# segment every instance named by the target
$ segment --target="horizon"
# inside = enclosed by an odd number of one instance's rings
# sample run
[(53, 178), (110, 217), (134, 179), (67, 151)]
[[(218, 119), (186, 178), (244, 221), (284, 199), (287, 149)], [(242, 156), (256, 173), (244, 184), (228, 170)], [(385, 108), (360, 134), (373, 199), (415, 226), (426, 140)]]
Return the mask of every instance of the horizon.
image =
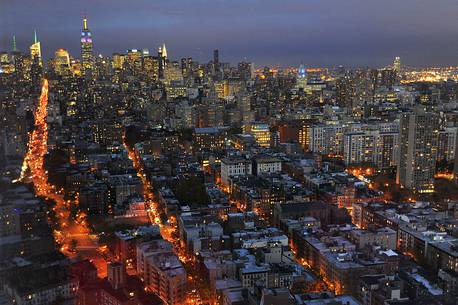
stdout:
[[(400, 56), (404, 65), (415, 67), (446, 67), (455, 65), (458, 42), (451, 38), (457, 35), (458, 22), (454, 17), (458, 12), (458, 3), (448, 0), (443, 1), (439, 4), (424, 0), (406, 0), (401, 3), (391, 0), (381, 3), (369, 3), (359, 0), (350, 0), (343, 3), (337, 0), (300, 2), (295, 0), (287, 0), (283, 5), (273, 0), (262, 1), (252, 0), (247, 2), (198, 0), (191, 3), (183, 0), (175, 0), (165, 3), (154, 3), (144, 0), (131, 4), (129, 9), (124, 8), (122, 1), (93, 1), (85, 0), (67, 4), (65, 8), (54, 4), (52, 0), (47, 0), (25, 5), (20, 1), (6, 1), (0, 14), (0, 25), (4, 30), (0, 37), (0, 50), (11, 50), (12, 35), (16, 35), (17, 48), (26, 52), (33, 38), (33, 30), (37, 30), (42, 46), (44, 58), (51, 58), (57, 48), (65, 48), (74, 58), (80, 58), (79, 39), (83, 16), (87, 16), (89, 27), (93, 33), (95, 53), (106, 56), (134, 48), (147, 48), (154, 54), (160, 44), (165, 43), (172, 59), (191, 57), (201, 62), (206, 62), (211, 58), (213, 49), (219, 49), (221, 61), (233, 63), (244, 61), (252, 62), (257, 66), (293, 67), (303, 63), (308, 67), (384, 67), (390, 65), (396, 56)], [(55, 18), (42, 18), (47, 15)]]

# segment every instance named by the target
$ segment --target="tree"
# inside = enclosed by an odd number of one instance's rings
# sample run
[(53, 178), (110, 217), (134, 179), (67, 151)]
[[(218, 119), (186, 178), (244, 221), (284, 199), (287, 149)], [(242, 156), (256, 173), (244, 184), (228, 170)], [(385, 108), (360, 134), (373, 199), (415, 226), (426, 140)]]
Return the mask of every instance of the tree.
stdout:
[(206, 191), (203, 179), (204, 178), (191, 176), (192, 177), (187, 177), (179, 180), (177, 184), (175, 185), (174, 192), (177, 198), (181, 203), (193, 205), (205, 205), (209, 203), (209, 198)]
[(70, 251), (75, 252), (76, 250), (77, 244), (78, 246), (78, 241), (76, 239), (72, 239), (70, 242)]

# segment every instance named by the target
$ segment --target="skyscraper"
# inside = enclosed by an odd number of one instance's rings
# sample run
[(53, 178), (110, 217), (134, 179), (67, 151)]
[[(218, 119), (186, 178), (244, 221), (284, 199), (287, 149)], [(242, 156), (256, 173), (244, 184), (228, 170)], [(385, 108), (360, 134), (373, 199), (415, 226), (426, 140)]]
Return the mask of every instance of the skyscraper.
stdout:
[(162, 78), (164, 77), (164, 73), (165, 67), (167, 63), (167, 50), (165, 44), (165, 42), (163, 45), (159, 47), (158, 51), (159, 63), (159, 77)]
[(85, 75), (87, 75), (91, 73), (93, 66), (93, 48), (92, 35), (87, 25), (87, 20), (85, 17), (83, 20), (83, 28), (81, 34), (81, 46), (82, 66), (82, 70)]
[(60, 48), (55, 51), (55, 55), (54, 59), (55, 69), (56, 73), (61, 75), (69, 71), (70, 67), (70, 57), (68, 51), (62, 48)]
[(164, 42), (162, 46), (162, 47), (159, 48), (159, 51), (161, 55), (161, 57), (163, 57), (165, 61), (168, 57), (167, 52), (167, 50)]
[(43, 72), (41, 52), (41, 45), (38, 40), (36, 31), (34, 31), (34, 43), (30, 47), (30, 57), (31, 61), (30, 72), (30, 76), (32, 83), (32, 90), (37, 93), (41, 91), (42, 72)]
[(308, 79), (307, 72), (305, 66), (302, 64), (301, 64), (298, 69), (296, 80), (296, 87), (300, 89), (304, 89), (307, 85)]
[(400, 57), (395, 57), (394, 63), (393, 64), (393, 68), (396, 73), (400, 73), (401, 69), (401, 61)]
[(12, 50), (13, 52), (17, 52), (16, 37), (17, 36), (13, 35), (12, 42)]
[(123, 69), (126, 56), (122, 54), (116, 53), (115, 52), (112, 56), (112, 68), (116, 70), (121, 70)]
[(213, 52), (213, 60), (215, 67), (215, 68), (219, 68), (219, 50), (217, 49), (216, 48)]
[(434, 179), (438, 141), (438, 136), (439, 118), (437, 114), (427, 111), (425, 106), (417, 106), (413, 112), (403, 113), (400, 119), (399, 154), (397, 170), (397, 183), (418, 193), (430, 193), (434, 191)]
[(215, 79), (219, 79), (220, 69), (219, 55), (219, 51), (220, 50), (216, 49), (213, 52), (213, 66), (214, 70), (213, 72)]
[[(40, 65), (42, 64), (41, 53), (41, 45), (39, 41), (38, 42), (37, 33), (35, 29), (34, 34), (34, 41), (32, 45), (30, 47), (30, 54), (32, 61), (32, 62), (37, 61), (39, 64)], [(16, 43), (14, 38), (14, 48)]]

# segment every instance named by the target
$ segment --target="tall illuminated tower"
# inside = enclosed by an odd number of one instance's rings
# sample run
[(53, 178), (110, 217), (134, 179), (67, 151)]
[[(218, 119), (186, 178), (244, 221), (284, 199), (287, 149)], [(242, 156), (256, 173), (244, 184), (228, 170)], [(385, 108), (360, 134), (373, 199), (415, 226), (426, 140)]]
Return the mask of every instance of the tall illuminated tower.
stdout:
[(400, 57), (396, 57), (393, 63), (393, 69), (396, 71), (394, 72), (400, 73), (401, 71), (401, 59)]
[(83, 28), (81, 34), (81, 46), (82, 66), (82, 70), (85, 75), (89, 75), (92, 70), (93, 66), (93, 48), (92, 35), (87, 25), (87, 18), (83, 18)]
[(427, 111), (426, 107), (418, 105), (412, 112), (401, 114), (400, 118), (399, 147), (399, 156), (397, 170), (397, 183), (418, 193), (430, 193), (434, 192), (434, 178), (438, 145), (439, 114), (433, 112)]
[(298, 69), (296, 80), (296, 87), (302, 89), (303, 89), (307, 86), (308, 80), (307, 71), (304, 65), (302, 64), (301, 64)]
[(16, 37), (17, 36), (13, 35), (12, 46), (12, 50), (13, 52), (17, 52)]
[(167, 50), (165, 44), (165, 42), (163, 45), (159, 47), (158, 51), (159, 65), (159, 77), (162, 78), (164, 77), (164, 72), (167, 62)]
[(38, 40), (36, 30), (34, 32), (34, 42), (30, 47), (30, 55), (33, 63), (35, 61), (39, 63), (40, 66), (42, 64), (41, 53), (41, 45), (39, 41)]

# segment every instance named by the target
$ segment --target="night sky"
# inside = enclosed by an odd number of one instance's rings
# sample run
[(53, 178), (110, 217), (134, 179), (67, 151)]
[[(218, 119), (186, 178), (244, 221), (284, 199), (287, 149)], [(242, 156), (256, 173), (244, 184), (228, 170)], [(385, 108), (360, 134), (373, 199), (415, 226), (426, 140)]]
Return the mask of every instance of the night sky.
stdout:
[(235, 63), (242, 60), (254, 62), (256, 66), (265, 65), (298, 65), (302, 62), (308, 66), (382, 66), (390, 64), (395, 56), (401, 56), (403, 63), (414, 66), (439, 65), (458, 65), (458, 0), (452, 0), (60, 0), (0, 0), (0, 50), (10, 50), (12, 34), (16, 34), (18, 48), (25, 51), (33, 39), (33, 29), (37, 29), (44, 56), (49, 58), (59, 46), (68, 49), (73, 56), (79, 57), (79, 39), (82, 15), (87, 15), (94, 39), (94, 52), (110, 55), (114, 52), (122, 52), (130, 48), (148, 48), (155, 53), (159, 45), (165, 41), (171, 59), (189, 56), (205, 62), (211, 58), (213, 49), (218, 48), (220, 52), (220, 60)]

